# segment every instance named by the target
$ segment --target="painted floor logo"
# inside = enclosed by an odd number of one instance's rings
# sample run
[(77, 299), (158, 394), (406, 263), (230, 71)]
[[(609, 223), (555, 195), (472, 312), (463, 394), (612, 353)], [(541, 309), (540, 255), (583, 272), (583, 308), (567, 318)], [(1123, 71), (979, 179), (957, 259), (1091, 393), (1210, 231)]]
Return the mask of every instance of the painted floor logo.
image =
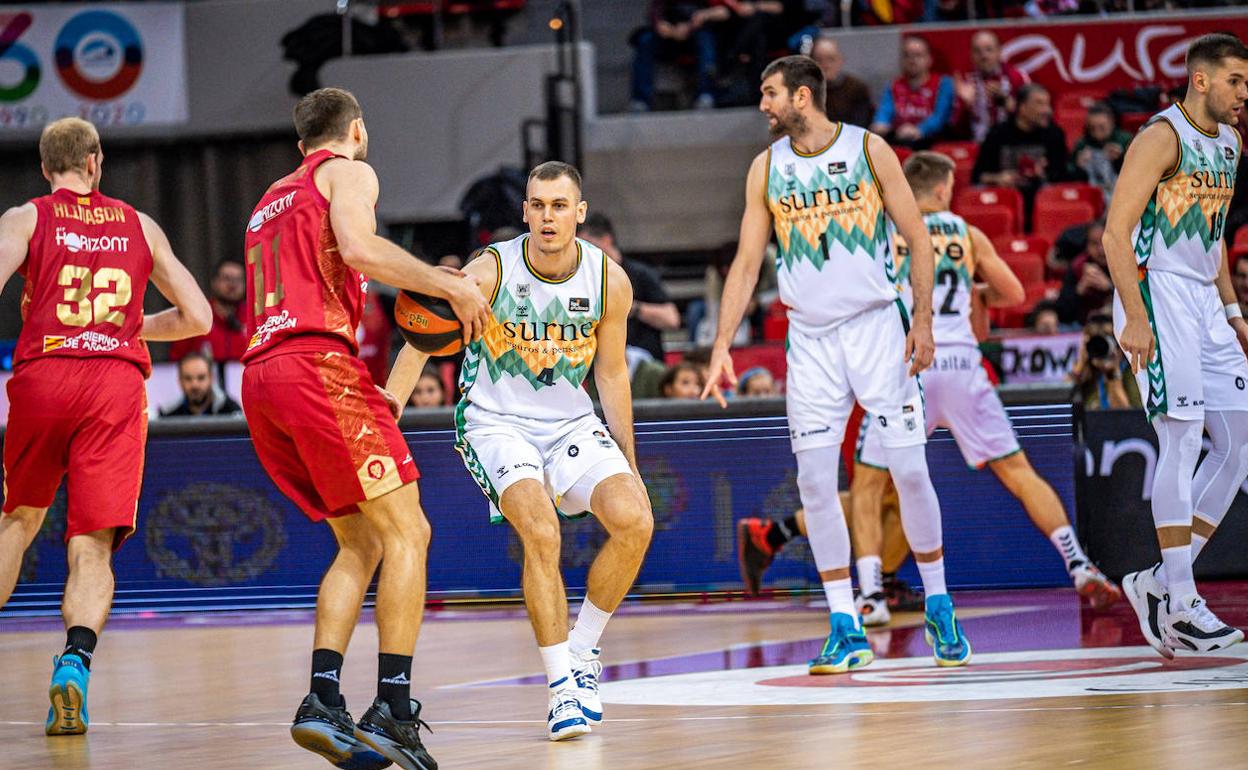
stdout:
[(704, 706), (729, 705), (855, 704), (924, 701), (986, 700), (1233, 689), (1248, 689), (1248, 644), (1212, 655), (1165, 661), (1146, 646), (976, 654), (969, 666), (962, 668), (939, 668), (928, 658), (877, 659), (871, 666), (848, 675), (809, 676), (804, 666), (737, 669), (609, 682), (602, 686), (603, 701), (614, 704)]

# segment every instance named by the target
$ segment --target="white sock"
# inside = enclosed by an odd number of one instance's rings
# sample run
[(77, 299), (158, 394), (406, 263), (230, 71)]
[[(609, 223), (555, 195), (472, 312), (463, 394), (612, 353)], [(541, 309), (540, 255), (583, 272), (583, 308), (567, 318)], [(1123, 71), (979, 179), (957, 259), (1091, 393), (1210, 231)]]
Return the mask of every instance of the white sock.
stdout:
[(1163, 565), (1162, 571), (1165, 576), (1167, 589), (1172, 599), (1181, 601), (1197, 594), (1192, 567), (1192, 549), (1191, 545), (1161, 549)]
[(1208, 539), (1193, 532), (1191, 539), (1191, 557), (1193, 564), (1198, 558), (1200, 553), (1208, 542)]
[(1049, 534), (1050, 540), (1065, 562), (1068, 573), (1073, 564), (1079, 562), (1090, 563), (1079, 542), (1071, 525), (1062, 525)]
[(604, 611), (596, 607), (586, 595), (578, 613), (577, 620), (569, 635), (568, 643), (571, 654), (576, 655), (597, 648), (601, 636), (612, 613)]
[(570, 662), (569, 645), (567, 641), (553, 645), (538, 648), (546, 673), (549, 687), (553, 690), (558, 690), (573, 686)]
[(826, 581), (822, 583), (830, 613), (841, 613), (849, 615), (857, 620), (857, 611), (854, 605), (851, 580), (843, 579)]
[(935, 561), (925, 562), (916, 562), (922, 581), (926, 597), (944, 594), (948, 593), (946, 586), (943, 556)]
[(861, 557), (856, 561), (860, 593), (864, 597), (883, 592), (882, 577), (882, 560), (880, 556), (869, 555)]

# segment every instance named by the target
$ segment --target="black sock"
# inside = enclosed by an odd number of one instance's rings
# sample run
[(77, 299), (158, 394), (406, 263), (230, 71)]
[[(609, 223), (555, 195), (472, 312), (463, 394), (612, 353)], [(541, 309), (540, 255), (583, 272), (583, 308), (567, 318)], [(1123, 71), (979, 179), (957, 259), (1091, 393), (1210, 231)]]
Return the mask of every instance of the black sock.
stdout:
[(792, 515), (781, 521), (776, 521), (774, 526), (769, 530), (767, 537), (767, 542), (775, 549), (780, 549), (788, 542), (800, 533), (796, 516)]
[(71, 654), (78, 656), (83, 662), (85, 667), (90, 670), (93, 654), (97, 641), (97, 634), (89, 628), (74, 625), (67, 630), (67, 641), (62, 655)]
[(410, 721), (412, 717), (410, 702), (410, 676), (412, 664), (412, 656), (406, 656), (382, 653), (379, 655), (378, 676), (378, 697), (387, 702), (394, 717), (401, 721)]
[(343, 654), (327, 649), (315, 649), (312, 655), (312, 663), (310, 692), (316, 695), (325, 706), (338, 707), (342, 705), (342, 701), (340, 693), (340, 678), (343, 661)]

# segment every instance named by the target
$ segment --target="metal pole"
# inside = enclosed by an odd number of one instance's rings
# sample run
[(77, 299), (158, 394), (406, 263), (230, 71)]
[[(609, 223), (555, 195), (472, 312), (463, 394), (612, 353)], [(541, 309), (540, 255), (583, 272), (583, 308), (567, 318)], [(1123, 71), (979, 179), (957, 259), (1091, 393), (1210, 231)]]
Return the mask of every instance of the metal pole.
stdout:
[(352, 55), (352, 45), (350, 0), (336, 0), (336, 10), (342, 21), (342, 53), (344, 57), (348, 57)]

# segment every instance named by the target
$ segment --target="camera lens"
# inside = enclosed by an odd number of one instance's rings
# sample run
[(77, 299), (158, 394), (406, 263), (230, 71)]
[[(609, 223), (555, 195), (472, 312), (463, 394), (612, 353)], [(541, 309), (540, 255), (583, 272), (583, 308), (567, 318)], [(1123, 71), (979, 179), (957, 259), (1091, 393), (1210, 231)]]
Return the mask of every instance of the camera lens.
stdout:
[(1086, 344), (1086, 350), (1089, 358), (1094, 360), (1106, 358), (1110, 352), (1110, 342), (1104, 335), (1097, 335), (1090, 338)]

